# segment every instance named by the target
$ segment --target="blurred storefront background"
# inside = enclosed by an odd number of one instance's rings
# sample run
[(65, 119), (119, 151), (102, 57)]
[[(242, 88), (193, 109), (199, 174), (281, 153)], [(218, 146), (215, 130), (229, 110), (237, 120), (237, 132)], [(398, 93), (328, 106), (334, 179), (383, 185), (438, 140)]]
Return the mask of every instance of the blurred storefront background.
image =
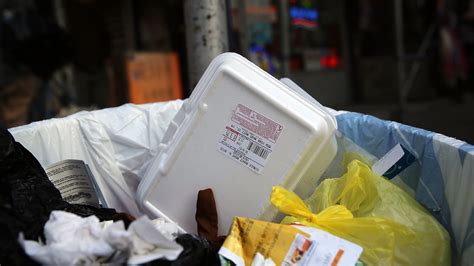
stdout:
[(474, 0), (392, 0), (388, 1), (366, 0), (260, 0), (256, 1), (236, 0), (155, 1), (149, 0), (1, 0), (0, 5), (1, 14), (0, 37), (0, 122), (8, 127), (16, 126), (38, 120), (67, 115), (82, 110), (89, 110), (131, 103), (156, 102), (188, 97), (207, 64), (217, 54), (228, 51), (240, 53), (277, 78), (289, 77), (324, 105), (335, 108), (362, 112), (439, 132), (474, 143), (473, 81), (474, 61)]

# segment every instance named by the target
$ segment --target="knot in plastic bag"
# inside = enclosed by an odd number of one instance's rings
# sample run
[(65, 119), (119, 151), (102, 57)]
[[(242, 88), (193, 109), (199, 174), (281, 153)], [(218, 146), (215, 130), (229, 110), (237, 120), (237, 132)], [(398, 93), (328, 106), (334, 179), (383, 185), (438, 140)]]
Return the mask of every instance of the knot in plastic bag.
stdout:
[(317, 214), (313, 213), (310, 209), (296, 194), (281, 187), (277, 186), (272, 188), (271, 200), (272, 204), (276, 207), (282, 212), (297, 218), (303, 219), (309, 223), (320, 225), (324, 225), (324, 224), (333, 220), (352, 219), (353, 215), (345, 206), (341, 205), (336, 205), (330, 206), (323, 210)]

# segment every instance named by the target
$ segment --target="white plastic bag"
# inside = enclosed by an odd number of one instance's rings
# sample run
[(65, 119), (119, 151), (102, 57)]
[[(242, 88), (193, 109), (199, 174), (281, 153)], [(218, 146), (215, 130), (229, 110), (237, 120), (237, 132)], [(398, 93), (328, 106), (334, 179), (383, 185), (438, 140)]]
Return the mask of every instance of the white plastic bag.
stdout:
[(177, 100), (168, 102), (140, 105), (127, 104), (119, 107), (89, 112), (81, 112), (64, 118), (41, 121), (10, 129), (10, 131), (16, 140), (22, 144), (36, 157), (43, 167), (65, 159), (79, 159), (88, 164), (110, 208), (137, 216), (142, 214), (138, 208), (135, 199), (136, 189), (152, 158), (157, 155), (161, 139), (170, 122), (181, 106), (183, 101)]

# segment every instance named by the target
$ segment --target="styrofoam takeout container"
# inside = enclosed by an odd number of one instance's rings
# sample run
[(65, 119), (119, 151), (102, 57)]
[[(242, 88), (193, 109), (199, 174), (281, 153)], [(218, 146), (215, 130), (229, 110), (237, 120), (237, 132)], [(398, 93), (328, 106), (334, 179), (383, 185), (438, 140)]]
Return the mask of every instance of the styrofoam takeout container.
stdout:
[(172, 121), (160, 145), (161, 151), (148, 170), (137, 191), (137, 201), (142, 210), (152, 217), (161, 217), (178, 224), (183, 231), (193, 233), (197, 231), (195, 218), (197, 194), (200, 189), (212, 188), (216, 200), (219, 222), (219, 234), (227, 234), (234, 216), (240, 216), (270, 220), (275, 219), (277, 213), (270, 203), (269, 196), (274, 185), (281, 185), (303, 197), (307, 196), (314, 191), (318, 180), (336, 154), (336, 145), (334, 134), (337, 124), (334, 118), (318, 103), (288, 79), (279, 81), (244, 58), (234, 53), (225, 53), (213, 59), (190, 97)]

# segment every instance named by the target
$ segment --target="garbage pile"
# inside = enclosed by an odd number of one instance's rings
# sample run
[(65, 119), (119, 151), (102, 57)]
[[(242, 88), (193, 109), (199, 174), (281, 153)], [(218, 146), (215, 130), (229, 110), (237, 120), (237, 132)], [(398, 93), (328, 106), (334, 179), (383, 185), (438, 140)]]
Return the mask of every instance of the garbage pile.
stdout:
[(212, 189), (197, 192), (196, 235), (180, 233), (176, 225), (159, 220), (153, 221), (144, 216), (137, 219), (116, 210), (66, 203), (35, 158), (21, 144), (17, 143), (6, 129), (2, 129), (0, 135), (0, 168), (2, 172), (1, 218), (2, 242), (0, 261), (7, 265), (19, 265), (39, 263), (46, 265), (89, 265), (101, 263), (116, 263), (164, 265), (353, 265), (360, 263), (368, 265), (386, 264), (450, 265), (450, 242), (448, 233), (423, 207), (401, 189), (384, 178), (376, 174), (365, 164), (353, 159), (347, 166), (347, 173), (341, 177), (324, 180), (305, 202), (292, 192), (278, 186), (274, 187), (269, 201), (283, 213), (287, 215), (280, 224), (236, 216), (227, 236), (218, 236), (218, 219)]
[(338, 114), (324, 107), (288, 79), (277, 80), (238, 55), (225, 53), (213, 61), (188, 100), (163, 104), (137, 106), (131, 105), (81, 114), (55, 121), (45, 121), (12, 130), (16, 138), (36, 154), (37, 159), (4, 128), (0, 133), (0, 239), (0, 265), (99, 265), (103, 264), (162, 265), (445, 265), (474, 262), (474, 201), (472, 197), (474, 149), (442, 136), (353, 113)]

